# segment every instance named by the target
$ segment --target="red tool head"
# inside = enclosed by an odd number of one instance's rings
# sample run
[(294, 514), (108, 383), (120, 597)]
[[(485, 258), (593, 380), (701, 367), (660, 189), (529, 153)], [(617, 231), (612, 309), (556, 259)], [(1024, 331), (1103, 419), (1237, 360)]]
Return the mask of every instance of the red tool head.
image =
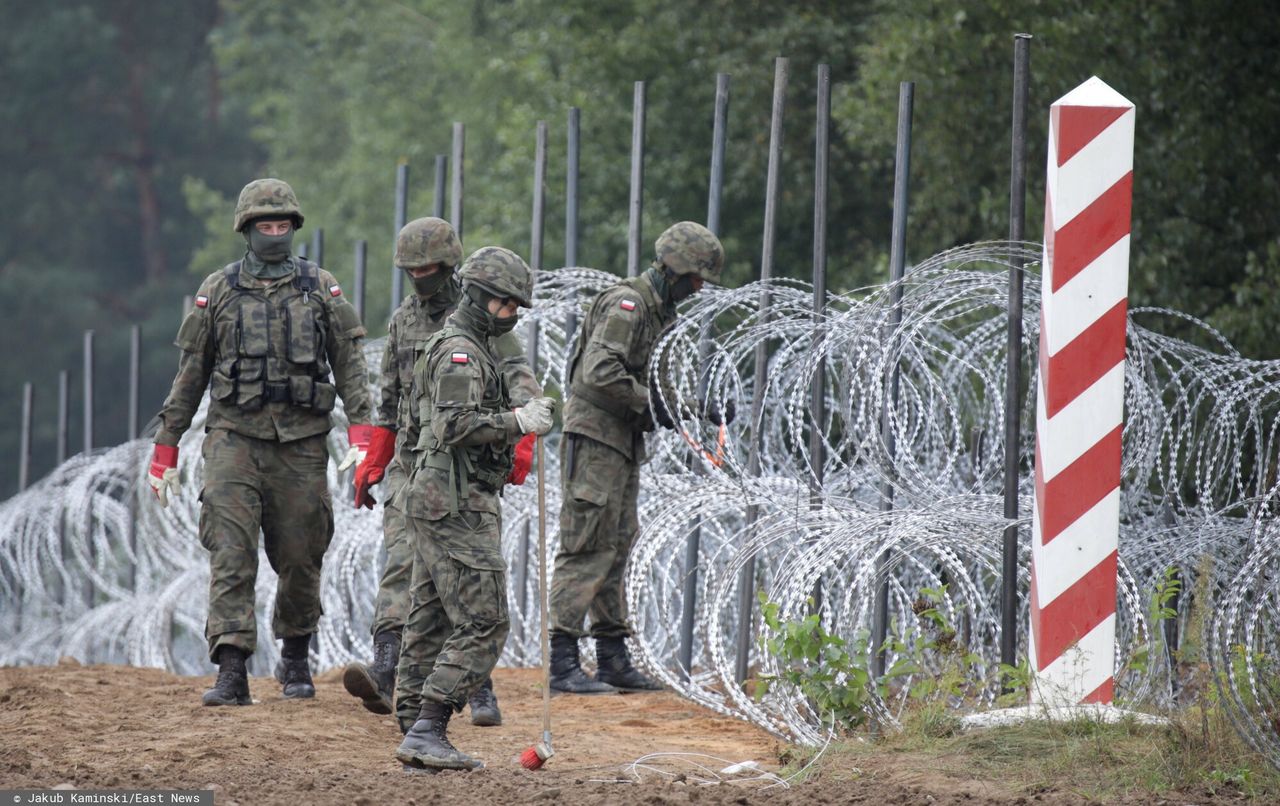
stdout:
[(533, 746), (528, 748), (521, 754), (520, 763), (524, 768), (531, 770), (536, 770), (541, 768), (548, 759), (554, 755), (554, 751), (549, 742), (539, 741)]

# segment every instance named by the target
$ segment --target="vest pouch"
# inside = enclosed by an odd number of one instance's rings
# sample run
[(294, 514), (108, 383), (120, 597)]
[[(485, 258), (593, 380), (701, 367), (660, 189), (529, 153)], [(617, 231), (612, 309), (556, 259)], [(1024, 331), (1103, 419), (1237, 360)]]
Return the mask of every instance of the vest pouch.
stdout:
[(210, 395), (213, 400), (221, 402), (228, 402), (235, 392), (235, 380), (219, 369), (215, 369), (211, 375), (210, 390)]
[(285, 308), (287, 345), (286, 356), (291, 363), (308, 365), (317, 361), (319, 354), (319, 332), (317, 327), (315, 310), (307, 304), (307, 296), (293, 298)]
[(267, 358), (270, 340), (269, 325), (270, 312), (266, 300), (245, 296), (240, 301), (237, 318), (237, 334), (238, 354), (243, 357), (254, 358)]
[(262, 408), (265, 401), (265, 380), (260, 380), (247, 381), (242, 377), (236, 379), (236, 390), (235, 401), (237, 406), (244, 411), (256, 411)]
[(314, 395), (312, 405), (313, 410), (317, 413), (322, 414), (326, 414), (334, 409), (337, 395), (335, 386), (326, 382), (320, 381), (314, 382)]
[(241, 384), (257, 382), (265, 379), (266, 359), (262, 358), (242, 358), (235, 361), (233, 372), (233, 377)]
[(317, 383), (314, 379), (308, 376), (294, 375), (289, 377), (290, 397), (292, 404), (299, 407), (308, 409), (313, 407)]

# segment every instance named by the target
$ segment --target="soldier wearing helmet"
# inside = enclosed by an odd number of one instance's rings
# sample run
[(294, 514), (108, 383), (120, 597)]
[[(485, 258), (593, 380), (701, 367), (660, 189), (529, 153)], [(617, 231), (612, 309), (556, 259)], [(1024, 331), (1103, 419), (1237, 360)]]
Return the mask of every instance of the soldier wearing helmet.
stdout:
[(513, 469), (513, 448), (526, 434), (546, 434), (552, 426), (552, 399), (540, 396), (516, 407), (494, 342), (515, 327), (519, 307), (532, 306), (532, 271), (516, 253), (497, 247), (485, 247), (469, 257), (460, 269), (461, 300), (442, 328), (423, 343), (413, 371), (412, 393), (403, 422), (404, 439), (412, 448), (412, 473), (395, 500), (403, 510), (413, 554), (410, 609), (405, 621), (397, 675), (396, 711), (406, 734), (396, 754), (404, 764), (432, 769), (474, 769), (480, 762), (456, 749), (447, 738), (448, 721), (490, 674), (501, 652), (509, 629), (504, 560), (501, 551), (500, 492)]
[(210, 556), (211, 576), (206, 633), (210, 657), (219, 667), (216, 685), (202, 696), (204, 705), (250, 705), (246, 661), (257, 645), (254, 604), (260, 530), (268, 559), (279, 578), (272, 627), (283, 646), (276, 672), (286, 698), (314, 697), (307, 652), (322, 610), (319, 595), (322, 559), (333, 533), (333, 509), (327, 482), (327, 435), (336, 397), (341, 395), (350, 424), (351, 461), (368, 442), (372, 409), (366, 385), (367, 372), (360, 342), (366, 331), (332, 275), (315, 264), (291, 255), (291, 239), (304, 220), (293, 189), (280, 179), (256, 179), (241, 190), (232, 225), (248, 242), (243, 258), (206, 277), (175, 339), (182, 352), (178, 373), (160, 414), (161, 421), (148, 478), (163, 507), (178, 484), (178, 442), (189, 426), (207, 388), (210, 397), (203, 448), (204, 467), (199, 538)]
[[(413, 555), (398, 494), (412, 469), (412, 443), (406, 442), (406, 423), (415, 358), (426, 341), (441, 328), (458, 303), (462, 292), (456, 269), (462, 258), (462, 246), (453, 226), (441, 218), (425, 217), (408, 222), (397, 235), (393, 263), (407, 274), (415, 292), (407, 296), (390, 319), (383, 355), (379, 396), (374, 409), (374, 429), (367, 456), (357, 468), (355, 505), (371, 507), (376, 503), (368, 488), (385, 480), (383, 527), (386, 559), (379, 586), (372, 625), (374, 663), (353, 662), (344, 669), (343, 682), (348, 692), (361, 700), (365, 708), (377, 714), (392, 714), (397, 662), (409, 599)], [(495, 342), (514, 405), (522, 405), (541, 393), (514, 334), (506, 334)], [(501, 725), (501, 715), (491, 681), (487, 679), (470, 696), (471, 723), (482, 726)]]
[[(661, 404), (662, 396), (649, 394), (647, 370), (654, 343), (675, 318), (675, 303), (701, 290), (705, 281), (718, 282), (723, 266), (723, 248), (714, 234), (695, 222), (680, 222), (665, 230), (655, 243), (655, 263), (641, 275), (621, 282), (598, 295), (584, 318), (567, 374), (568, 384), (561, 455), (563, 497), (560, 518), (560, 541), (550, 593), (551, 686), (554, 690), (585, 694), (607, 693), (616, 690), (653, 690), (661, 687), (633, 666), (624, 641), (630, 634), (622, 578), (631, 547), (638, 531), (637, 502), (640, 463), (644, 460), (643, 433), (658, 424), (673, 428), (675, 424)], [(594, 679), (581, 670), (578, 647), (589, 614), (599, 667)], [(708, 419), (723, 420), (716, 411)]]

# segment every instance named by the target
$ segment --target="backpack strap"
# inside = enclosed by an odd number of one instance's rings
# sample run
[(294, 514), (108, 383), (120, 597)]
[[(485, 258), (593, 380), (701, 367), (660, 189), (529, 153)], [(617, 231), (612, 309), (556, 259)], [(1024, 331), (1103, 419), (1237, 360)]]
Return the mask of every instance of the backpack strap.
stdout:
[(240, 287), (239, 283), (239, 279), (243, 261), (238, 260), (224, 267), (223, 272), (229, 286), (233, 289), (237, 289)]

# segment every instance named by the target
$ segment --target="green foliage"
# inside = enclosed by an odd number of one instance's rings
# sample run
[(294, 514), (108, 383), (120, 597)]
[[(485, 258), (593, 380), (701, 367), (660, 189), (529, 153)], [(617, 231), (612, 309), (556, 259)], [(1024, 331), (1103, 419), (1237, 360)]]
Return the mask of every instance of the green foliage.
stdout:
[[(868, 684), (872, 679), (869, 665), (868, 636), (863, 630), (850, 642), (823, 629), (818, 615), (814, 613), (797, 620), (781, 621), (778, 603), (769, 601), (763, 590), (759, 595), (763, 624), (773, 634), (763, 640), (766, 650), (779, 660), (782, 670), (778, 676), (763, 676), (756, 694), (759, 699), (780, 682), (790, 685), (808, 699), (819, 714), (828, 715), (839, 725), (846, 729), (857, 728), (866, 722), (872, 697)], [(885, 679), (904, 672), (888, 670)]]
[(895, 686), (910, 685), (909, 697), (921, 708), (924, 731), (946, 736), (959, 725), (950, 708), (971, 690), (974, 668), (981, 667), (982, 659), (958, 643), (956, 630), (940, 608), (947, 596), (945, 587), (923, 589), (914, 611), (922, 627), (909, 642), (894, 630), (887, 638), (882, 651), (894, 659), (882, 675), (875, 677), (869, 633), (862, 629), (849, 641), (824, 629), (816, 612), (797, 619), (781, 620), (779, 604), (770, 601), (763, 591), (758, 594), (766, 634), (762, 639), (765, 649), (778, 660), (781, 670), (777, 675), (762, 676), (756, 697), (762, 697), (780, 682), (791, 686), (811, 702), (815, 710), (848, 731), (860, 727), (869, 720), (875, 697), (886, 698)]

